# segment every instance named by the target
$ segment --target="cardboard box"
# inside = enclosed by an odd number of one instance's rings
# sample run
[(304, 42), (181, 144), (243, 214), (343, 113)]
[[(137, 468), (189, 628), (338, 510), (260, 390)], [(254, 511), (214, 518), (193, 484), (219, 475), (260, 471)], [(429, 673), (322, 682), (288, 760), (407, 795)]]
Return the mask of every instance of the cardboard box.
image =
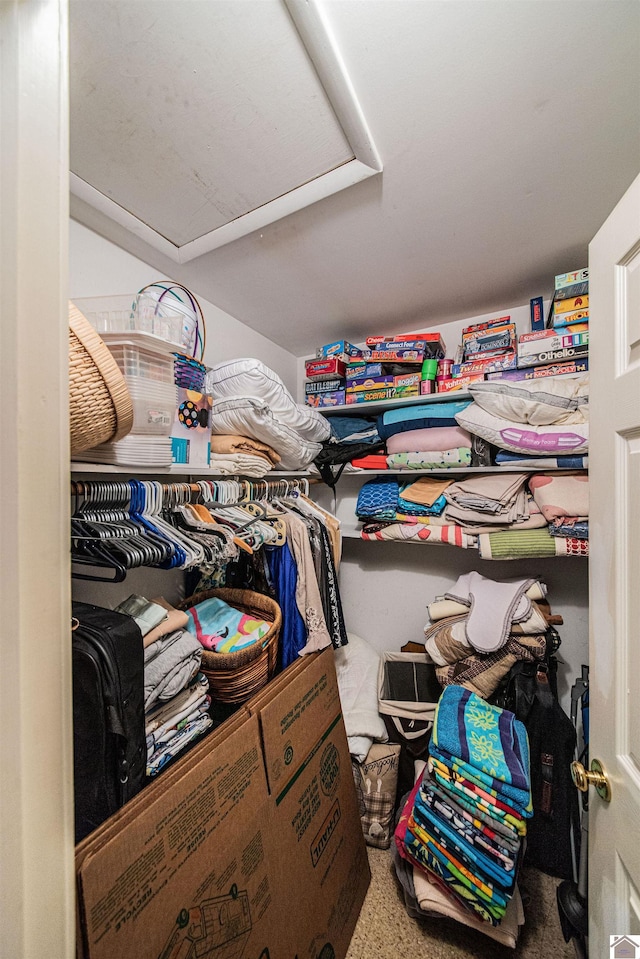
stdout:
[(555, 349), (550, 349), (537, 352), (527, 355), (518, 355), (518, 368), (533, 366), (545, 365), (570, 360), (577, 360), (588, 356), (589, 352), (589, 347), (587, 343), (582, 345), (571, 346)]
[(589, 337), (588, 330), (584, 332), (574, 332), (564, 328), (558, 328), (524, 334), (518, 339), (518, 356), (536, 352), (542, 349), (556, 349), (588, 343)]
[(530, 298), (530, 327), (532, 331), (543, 330), (545, 327), (545, 322), (542, 297)]
[(589, 315), (589, 308), (561, 313), (551, 315), (551, 325), (553, 329), (580, 323), (588, 323)]
[(247, 959), (333, 956), (344, 959), (370, 879), (336, 681), (332, 648), (297, 661), (234, 716), (204, 739), (77, 847), (76, 857), (80, 959)]
[(588, 310), (589, 304), (589, 296), (586, 294), (562, 299), (554, 299), (553, 308), (553, 313), (554, 317), (560, 314), (574, 312), (580, 310)]
[(576, 271), (557, 275), (556, 274), (554, 286), (556, 291), (559, 291), (576, 284), (587, 283), (588, 285), (589, 277), (589, 272), (588, 268)]
[(305, 398), (306, 405), (316, 408), (329, 408), (344, 405), (346, 401), (347, 392), (343, 389), (322, 393), (308, 394)]
[[(366, 352), (365, 357), (368, 363), (370, 361), (376, 362), (409, 363), (417, 364), (422, 362), (425, 357), (425, 349), (410, 348), (394, 350), (390, 350), (383, 348), (386, 344), (381, 344), (379, 348), (374, 348)], [(442, 352), (443, 357), (445, 352)]]
[(462, 329), (462, 335), (472, 334), (494, 328), (503, 326), (510, 323), (511, 319), (510, 315), (506, 315), (492, 320), (470, 325)]
[(479, 373), (461, 377), (442, 380), (437, 382), (437, 391), (439, 394), (457, 391), (464, 391), (473, 383), (484, 381), (484, 373)]
[(515, 324), (507, 323), (500, 326), (494, 326), (485, 330), (463, 334), (462, 341), (465, 360), (477, 359), (486, 354), (490, 353), (494, 355), (499, 351), (505, 352), (513, 350), (515, 346), (516, 332)]
[[(408, 347), (414, 346), (417, 341), (422, 341), (426, 343), (434, 343), (438, 344), (441, 340), (441, 336), (439, 332), (421, 332), (412, 334), (398, 334), (390, 336), (371, 336), (366, 338), (365, 343), (366, 347), (374, 347), (383, 344), (389, 344), (404, 341)], [(393, 349), (398, 347), (389, 347)]]
[(357, 347), (345, 340), (341, 340), (316, 348), (316, 357), (320, 359), (332, 357), (339, 358), (346, 362), (351, 358), (360, 358), (363, 352)]
[(331, 392), (345, 388), (345, 380), (341, 378), (335, 378), (326, 380), (320, 379), (314, 379), (305, 383), (305, 395), (321, 393)]
[(332, 358), (309, 360), (305, 361), (305, 369), (307, 377), (320, 377), (326, 379), (330, 379), (338, 377), (345, 378), (346, 367), (344, 362), (334, 357)]
[(556, 376), (576, 377), (588, 372), (589, 363), (587, 358), (573, 361), (556, 363), (548, 365), (493, 373), (487, 375), (486, 380), (524, 381)]
[(516, 368), (517, 364), (517, 354), (515, 350), (497, 357), (490, 357), (458, 364), (452, 364), (451, 373), (454, 378), (462, 376), (467, 376), (482, 373), (486, 374), (490, 372)]
[(364, 390), (369, 390), (386, 388), (390, 386), (394, 386), (394, 375), (382, 375), (362, 378), (347, 379), (347, 384), (346, 389), (348, 393)]
[(379, 376), (383, 375), (383, 368), (381, 363), (354, 363), (352, 362), (347, 365), (347, 380), (368, 377)]

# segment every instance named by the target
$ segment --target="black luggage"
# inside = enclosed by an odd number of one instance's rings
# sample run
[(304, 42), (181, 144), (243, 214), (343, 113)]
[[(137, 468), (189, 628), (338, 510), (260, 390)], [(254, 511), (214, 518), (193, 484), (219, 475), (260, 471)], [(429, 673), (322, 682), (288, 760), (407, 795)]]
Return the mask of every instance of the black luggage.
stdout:
[(146, 755), (144, 704), (144, 656), (142, 635), (134, 619), (121, 613), (88, 604), (73, 603), (72, 645), (75, 801), (76, 843), (93, 830), (138, 792), (145, 783)]

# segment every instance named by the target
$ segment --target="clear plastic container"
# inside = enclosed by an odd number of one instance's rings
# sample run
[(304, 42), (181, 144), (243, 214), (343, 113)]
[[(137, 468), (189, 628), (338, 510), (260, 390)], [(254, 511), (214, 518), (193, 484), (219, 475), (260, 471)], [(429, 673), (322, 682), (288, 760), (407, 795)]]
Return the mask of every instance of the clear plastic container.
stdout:
[(111, 345), (107, 344), (122, 373), (126, 376), (133, 376), (142, 377), (166, 384), (174, 384), (174, 369), (173, 356), (164, 356), (125, 344), (117, 345)]
[(131, 398), (134, 412), (134, 419), (131, 433), (137, 434), (158, 435), (169, 436), (175, 416), (176, 404), (176, 392), (174, 387), (157, 385), (139, 377), (125, 377)]
[(138, 295), (132, 307), (133, 328), (155, 335), (192, 353), (195, 346), (195, 337), (197, 317), (190, 303), (183, 302), (173, 290), (158, 288)]

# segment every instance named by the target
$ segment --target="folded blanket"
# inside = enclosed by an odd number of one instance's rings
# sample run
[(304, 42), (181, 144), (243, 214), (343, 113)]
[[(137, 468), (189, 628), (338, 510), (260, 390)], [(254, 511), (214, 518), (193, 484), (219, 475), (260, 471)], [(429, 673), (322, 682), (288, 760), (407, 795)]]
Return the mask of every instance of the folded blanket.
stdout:
[(385, 724), (378, 710), (378, 677), (380, 658), (379, 653), (365, 640), (352, 633), (348, 633), (348, 644), (334, 651), (339, 694), (350, 752), (360, 762), (364, 761), (374, 740), (387, 743), (388, 737)]
[(146, 772), (147, 776), (152, 777), (158, 774), (162, 768), (183, 750), (190, 743), (204, 734), (207, 730), (213, 726), (213, 721), (207, 713), (202, 713), (198, 718), (188, 723), (177, 732), (176, 736), (167, 743), (160, 749), (155, 751), (147, 762)]
[(444, 665), (436, 668), (436, 676), (443, 687), (453, 684), (462, 686), (483, 698), (488, 698), (494, 693), (503, 679), (517, 661), (530, 661), (541, 660), (544, 656), (546, 648), (545, 635), (523, 637), (511, 636), (503, 646), (494, 653), (486, 654), (471, 653), (451, 664)]
[(540, 529), (518, 531), (514, 530), (484, 534), (480, 531), (477, 538), (481, 558), (497, 560), (532, 557), (571, 556), (589, 556), (589, 539), (555, 537), (551, 535), (548, 528)]
[(453, 427), (440, 427), (410, 430), (395, 434), (387, 439), (386, 443), (388, 454), (394, 454), (406, 452), (426, 452), (459, 448), (471, 448), (471, 434), (458, 426)]
[(202, 672), (198, 672), (193, 682), (170, 700), (166, 702), (157, 704), (145, 713), (145, 732), (148, 737), (166, 724), (173, 723), (179, 719), (181, 715), (185, 715), (204, 701), (208, 694), (209, 682), (207, 678)]
[(359, 492), (356, 505), (356, 513), (358, 517), (374, 517), (378, 519), (385, 519), (394, 520), (398, 499), (398, 481), (394, 479), (373, 479), (364, 483)]
[[(509, 474), (486, 474), (479, 476), (469, 476), (450, 485), (445, 492), (446, 499), (451, 506), (477, 513), (493, 517), (504, 514), (509, 515), (513, 504), (517, 502), (519, 495), (524, 492), (524, 488), (527, 477), (527, 473), (511, 473)], [(515, 521), (515, 516), (508, 521)]]
[(456, 426), (456, 415), (463, 412), (472, 402), (468, 399), (433, 403), (417, 404), (411, 407), (404, 407), (388, 410), (378, 416), (377, 421), (377, 427), (380, 437), (385, 440), (399, 432), (424, 428)]
[(200, 667), (202, 656), (202, 647), (195, 636), (186, 630), (179, 630), (159, 639), (144, 649), (144, 694), (146, 711), (159, 700), (169, 700), (186, 687), (197, 673)]
[(364, 417), (336, 415), (327, 415), (326, 419), (330, 425), (331, 435), (328, 443), (379, 443), (381, 438), (378, 433), (375, 422)]
[(397, 453), (387, 457), (387, 463), (390, 469), (412, 469), (421, 470), (432, 469), (465, 468), (471, 465), (471, 450), (467, 447), (446, 450), (425, 452), (426, 453), (414, 452)]
[(459, 526), (453, 525), (440, 526), (415, 522), (411, 523), (368, 524), (361, 530), (361, 538), (365, 540), (391, 540), (420, 543), (441, 544), (446, 544), (463, 548), (476, 548), (476, 537), (464, 533)]
[(491, 788), (508, 796), (513, 796), (524, 807), (530, 804), (529, 746), (525, 726), (510, 712), (489, 704), (473, 693), (456, 686), (448, 686), (443, 692), (437, 705), (429, 753), (447, 764), (453, 762), (453, 768), (462, 768)]
[(250, 616), (231, 606), (218, 597), (212, 597), (186, 610), (189, 620), (189, 628), (204, 648), (213, 651), (223, 653), (236, 652), (258, 643), (268, 631), (272, 624), (254, 616)]
[(429, 507), (434, 505), (440, 498), (452, 481), (448, 479), (443, 479), (430, 476), (424, 476), (413, 482), (405, 484), (400, 491), (399, 495), (400, 499), (416, 504)]
[(589, 494), (588, 475), (584, 473), (563, 473), (551, 474), (539, 473), (529, 477), (528, 484), (532, 494), (547, 522), (553, 522), (556, 518), (573, 517), (587, 518), (589, 514)]
[(399, 496), (397, 507), (398, 512), (400, 512), (404, 515), (415, 516), (425, 516), (438, 515), (442, 514), (446, 506), (446, 500), (443, 494), (437, 497), (431, 505), (423, 505), (403, 499), (401, 490)]
[(564, 517), (564, 519), (557, 519), (550, 523), (548, 529), (551, 536), (567, 537), (578, 539), (589, 539), (589, 524), (587, 520), (582, 520)]
[(280, 455), (268, 445), (252, 438), (235, 434), (211, 434), (211, 453), (226, 455), (240, 453), (247, 453), (258, 456), (266, 460), (275, 467), (281, 460)]
[(499, 450), (495, 457), (495, 465), (512, 469), (527, 468), (545, 469), (552, 468), (576, 470), (577, 469), (588, 469), (588, 456), (538, 456)]
[(263, 476), (273, 468), (271, 463), (261, 456), (247, 453), (221, 454), (211, 452), (209, 460), (209, 466), (212, 471), (223, 474), (240, 474), (259, 477)]
[(380, 454), (373, 454), (357, 457), (351, 460), (351, 464), (354, 468), (363, 469), (384, 470), (388, 469), (386, 458), (386, 454), (382, 453)]

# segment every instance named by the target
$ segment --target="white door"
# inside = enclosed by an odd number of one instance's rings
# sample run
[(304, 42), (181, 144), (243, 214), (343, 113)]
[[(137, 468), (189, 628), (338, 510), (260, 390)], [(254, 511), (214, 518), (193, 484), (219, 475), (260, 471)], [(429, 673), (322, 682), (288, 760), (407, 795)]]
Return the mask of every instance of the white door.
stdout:
[(609, 957), (609, 936), (623, 934), (640, 937), (640, 181), (638, 177), (590, 244), (590, 375), (591, 379), (590, 506), (590, 758), (601, 760), (611, 782), (612, 798), (607, 804), (591, 789), (589, 823), (589, 868), (590, 956)]

